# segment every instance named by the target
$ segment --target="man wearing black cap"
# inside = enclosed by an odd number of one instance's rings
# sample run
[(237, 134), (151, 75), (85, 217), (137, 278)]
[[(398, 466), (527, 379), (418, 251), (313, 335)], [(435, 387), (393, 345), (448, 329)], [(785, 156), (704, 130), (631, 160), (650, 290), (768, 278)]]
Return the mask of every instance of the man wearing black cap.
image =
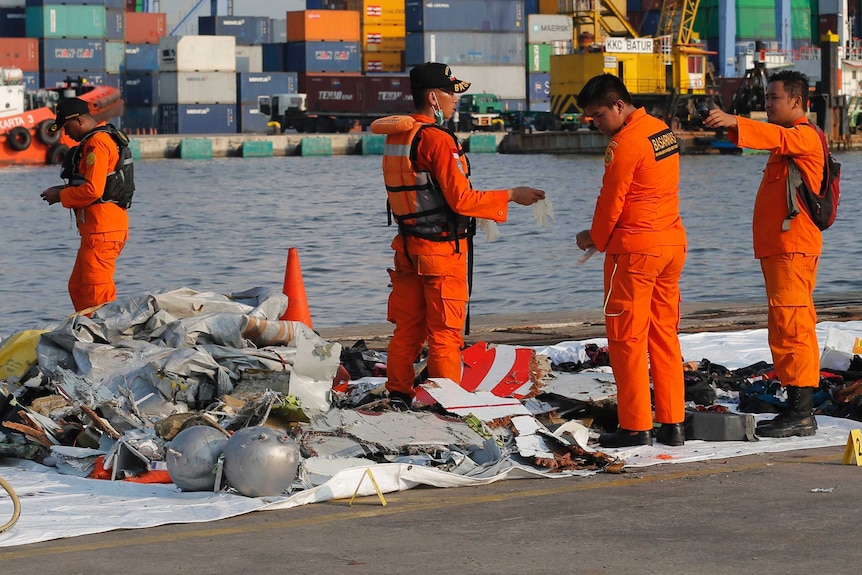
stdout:
[(516, 187), (504, 190), (480, 191), (471, 187), (469, 163), (456, 136), (443, 126), (456, 109), (459, 94), (467, 90), (471, 83), (455, 78), (449, 66), (441, 63), (426, 63), (412, 68), (410, 75), (415, 113), (409, 116), (392, 116), (376, 120), (371, 127), (373, 132), (386, 135), (383, 169), (390, 211), (398, 226), (398, 233), (392, 243), (395, 254), (395, 270), (389, 270), (392, 285), (387, 318), (396, 325), (388, 348), (387, 387), (393, 407), (408, 409), (414, 396), (414, 363), (427, 339), (428, 345), (428, 376), (460, 382), (462, 367), (461, 353), (469, 292), (468, 261), (476, 217), (501, 222), (506, 220), (508, 201), (529, 206), (545, 196), (543, 191), (529, 187)]
[(128, 235), (128, 216), (125, 209), (113, 201), (103, 199), (109, 179), (109, 174), (116, 173), (120, 156), (118, 146), (111, 134), (112, 127), (90, 116), (88, 103), (76, 97), (60, 101), (52, 131), (63, 129), (69, 137), (80, 144), (69, 150), (61, 176), (69, 181), (68, 185), (54, 186), (43, 191), (40, 196), (50, 205), (58, 203), (74, 211), (81, 242), (68, 285), (69, 293), (76, 311), (88, 309), (116, 299), (114, 276), (116, 261), (124, 246)]

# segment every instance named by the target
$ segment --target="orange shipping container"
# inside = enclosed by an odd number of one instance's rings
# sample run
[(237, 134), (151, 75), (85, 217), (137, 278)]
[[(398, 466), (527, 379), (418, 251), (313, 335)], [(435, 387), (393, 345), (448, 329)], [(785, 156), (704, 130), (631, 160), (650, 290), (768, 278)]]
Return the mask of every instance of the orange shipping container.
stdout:
[(400, 51), (395, 52), (385, 52), (363, 53), (363, 71), (371, 73), (381, 73), (404, 72), (404, 53)]
[(24, 72), (39, 72), (39, 39), (35, 38), (0, 38), (0, 66), (16, 67), (21, 69)]
[(133, 44), (159, 44), (159, 39), (167, 35), (167, 22), (165, 13), (157, 13), (125, 12), (125, 21), (124, 38), (125, 42)]
[(385, 25), (405, 25), (405, 0), (348, 0), (347, 5), (348, 9), (359, 12), (362, 24)]
[(403, 51), (406, 49), (405, 44), (405, 28), (402, 26), (371, 26), (367, 25), (363, 27), (363, 33), (362, 50), (369, 52), (382, 52)]
[(306, 11), (286, 12), (287, 26), (287, 42), (339, 41), (348, 42), (360, 42), (359, 12), (343, 10), (306, 10)]
[(539, 14), (556, 14), (560, 13), (558, 0), (539, 0)]

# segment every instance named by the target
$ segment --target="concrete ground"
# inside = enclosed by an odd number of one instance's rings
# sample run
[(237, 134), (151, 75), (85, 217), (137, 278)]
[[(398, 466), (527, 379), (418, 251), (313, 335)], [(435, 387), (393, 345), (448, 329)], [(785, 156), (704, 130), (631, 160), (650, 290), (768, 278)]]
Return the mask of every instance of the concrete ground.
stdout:
[[(337, 575), (388, 574), (640, 574), (859, 574), (858, 517), (862, 495), (862, 467), (841, 464), (844, 447), (804, 450), (684, 464), (669, 464), (584, 478), (510, 480), (483, 487), (451, 489), (419, 488), (386, 496), (385, 508), (373, 496), (353, 502), (335, 501), (279, 511), (257, 512), (221, 521), (112, 532), (0, 549), (2, 575), (146, 573)], [(600, 316), (568, 313), (475, 318), (473, 340), (535, 345), (604, 335)], [(727, 330), (764, 327), (765, 305), (694, 305), (683, 310), (683, 331)], [(818, 301), (820, 320), (862, 319), (862, 297), (857, 295)], [(384, 347), (389, 327), (383, 324), (321, 331), (325, 338), (346, 342), (364, 338), (370, 347)]]

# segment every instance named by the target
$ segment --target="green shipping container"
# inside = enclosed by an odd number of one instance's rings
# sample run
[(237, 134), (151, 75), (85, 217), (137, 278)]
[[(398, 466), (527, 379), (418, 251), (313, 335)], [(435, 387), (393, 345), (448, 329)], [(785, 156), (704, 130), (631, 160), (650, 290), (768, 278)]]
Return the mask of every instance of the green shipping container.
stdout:
[(552, 52), (552, 46), (549, 44), (528, 44), (527, 61), (528, 72), (550, 72), (550, 56)]
[(27, 37), (36, 38), (94, 38), (103, 39), (106, 35), (106, 10), (105, 6), (75, 5), (49, 5), (45, 6), (31, 6), (26, 8), (25, 32)]

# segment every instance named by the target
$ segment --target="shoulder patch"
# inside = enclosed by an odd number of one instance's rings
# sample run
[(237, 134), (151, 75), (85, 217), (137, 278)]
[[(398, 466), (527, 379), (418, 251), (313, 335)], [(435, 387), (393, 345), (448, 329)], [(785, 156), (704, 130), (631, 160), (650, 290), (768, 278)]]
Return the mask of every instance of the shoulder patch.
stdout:
[(604, 164), (607, 168), (612, 162), (614, 158), (614, 150), (618, 144), (616, 141), (611, 141), (607, 147), (605, 153), (604, 160)]
[(675, 135), (670, 129), (667, 129), (648, 137), (654, 151), (656, 161), (659, 161), (675, 154), (679, 154), (679, 145)]
[(96, 159), (96, 155), (95, 152), (91, 151), (87, 154), (86, 159), (86, 165), (91, 166), (95, 163)]

